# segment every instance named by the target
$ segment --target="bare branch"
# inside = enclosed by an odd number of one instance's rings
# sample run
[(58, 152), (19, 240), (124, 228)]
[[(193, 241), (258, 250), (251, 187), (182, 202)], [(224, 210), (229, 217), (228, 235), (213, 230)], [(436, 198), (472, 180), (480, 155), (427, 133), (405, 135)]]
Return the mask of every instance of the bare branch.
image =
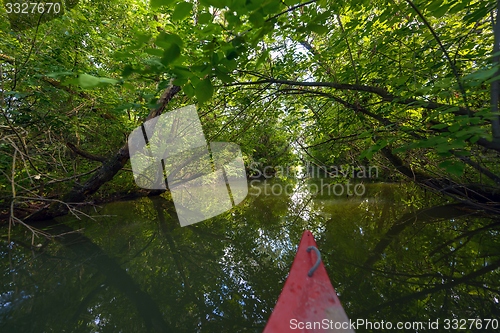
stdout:
[(69, 142), (67, 142), (66, 145), (67, 147), (77, 154), (87, 159), (95, 161), (103, 162), (107, 159), (105, 157), (94, 155), (83, 150), (77, 147), (73, 144)]

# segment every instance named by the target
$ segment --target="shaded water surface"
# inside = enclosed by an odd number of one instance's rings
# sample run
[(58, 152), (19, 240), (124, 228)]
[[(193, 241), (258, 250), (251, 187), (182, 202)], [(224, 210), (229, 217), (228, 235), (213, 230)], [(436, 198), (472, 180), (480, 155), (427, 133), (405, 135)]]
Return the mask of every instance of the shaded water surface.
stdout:
[[(31, 247), (31, 233), (18, 226), (14, 228), (11, 244), (7, 242), (7, 228), (2, 229), (0, 301), (0, 332), (261, 332), (282, 288), (303, 230), (310, 229), (314, 234), (330, 277), (349, 317), (354, 321), (360, 319), (373, 322), (440, 322), (440, 331), (451, 331), (444, 328), (445, 320), (476, 318), (500, 320), (500, 257), (499, 220), (446, 203), (443, 199), (408, 185), (386, 184), (365, 184), (366, 192), (363, 196), (337, 195), (325, 192), (310, 196), (311, 184), (303, 184), (291, 181), (255, 182), (246, 200), (233, 210), (204, 222), (180, 228), (171, 202), (161, 197), (111, 203), (87, 212), (93, 218), (68, 216), (45, 228), (47, 232), (64, 235), (51, 241), (35, 237), (35, 247)], [(468, 325), (462, 332), (480, 331), (477, 327)], [(382, 331), (359, 325), (357, 331)], [(500, 331), (491, 321), (488, 332)], [(424, 331), (418, 327), (405, 331)], [(71, 232), (82, 229), (82, 233)]]

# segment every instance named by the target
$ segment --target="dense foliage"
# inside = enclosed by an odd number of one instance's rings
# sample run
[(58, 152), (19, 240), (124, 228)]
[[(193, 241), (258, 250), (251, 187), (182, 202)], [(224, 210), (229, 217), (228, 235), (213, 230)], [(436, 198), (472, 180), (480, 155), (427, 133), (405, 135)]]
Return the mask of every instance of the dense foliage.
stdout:
[(23, 208), (23, 202), (41, 205), (52, 199), (84, 200), (99, 189), (98, 197), (134, 190), (129, 168), (121, 166), (107, 178), (113, 182), (102, 181), (84, 194), (66, 196), (104, 168), (100, 166), (125, 143), (127, 136), (162, 101), (158, 99), (170, 83), (181, 88), (166, 110), (196, 102), (209, 140), (232, 141), (241, 145), (247, 163), (258, 166), (293, 165), (297, 157), (321, 165), (379, 165), (385, 179), (397, 179), (400, 175), (468, 202), (485, 203), (497, 200), (499, 135), (498, 108), (497, 55), (493, 53), (496, 10), (494, 1), (306, 1), (201, 1), (197, 3), (155, 0), (150, 2), (134, 1), (63, 2), (60, 14), (15, 13), (8, 5), (3, 13), (0, 42), (2, 107), (1, 130), (1, 204), (7, 209), (15, 196), (15, 208)]
[[(498, 214), (500, 198), (500, 85), (499, 81), (500, 29), (498, 2), (491, 0), (282, 0), (96, 0), (56, 0), (62, 10), (58, 13), (16, 12), (13, 4), (26, 2), (4, 0), (0, 15), (0, 221), (22, 223), (71, 212), (78, 216), (81, 203), (124, 196), (139, 191), (133, 180), (126, 148), (128, 134), (148, 118), (190, 104), (196, 104), (207, 140), (239, 143), (249, 172), (300, 165), (331, 166), (378, 166), (380, 180), (408, 180), (464, 204), (472, 215), (458, 220), (437, 210), (419, 210), (430, 205), (430, 198), (405, 190), (388, 199), (383, 187), (365, 201), (341, 200), (331, 207), (302, 197), (249, 199), (230, 213), (211, 220), (199, 228), (176, 229), (166, 211), (168, 195), (133, 205), (154, 227), (140, 226), (131, 217), (105, 226), (130, 237), (110, 245), (108, 234), (90, 229), (82, 241), (71, 236), (42, 244), (38, 253), (28, 244), (35, 231), (27, 228), (28, 242), (12, 245), (8, 228), (8, 248), (0, 254), (5, 266), (23, 261), (19, 285), (29, 285), (15, 314), (3, 313), (8, 329), (46, 327), (54, 314), (45, 302), (46, 296), (61, 298), (60, 311), (76, 331), (96, 330), (103, 331), (119, 328), (162, 330), (171, 325), (189, 333), (201, 328), (260, 331), (279, 292), (301, 230), (312, 227), (326, 253), (324, 261), (352, 318), (359, 318), (430, 319), (498, 315)], [(38, 283), (52, 271), (52, 265), (61, 265), (65, 284), (56, 279), (38, 290)], [(43, 323), (24, 320), (32, 309), (48, 314)], [(131, 254), (118, 264), (110, 255), (120, 251), (113, 247), (130, 248)], [(0, 300), (10, 297), (8, 273)], [(389, 309), (400, 305), (408, 318), (398, 317)], [(23, 263), (35, 252), (41, 259), (31, 266)], [(341, 219), (328, 219), (352, 206), (357, 206)], [(63, 224), (50, 231), (55, 234), (73, 231)], [(409, 210), (410, 215), (396, 216), (395, 206)], [(58, 322), (52, 329), (68, 327), (66, 322)], [(290, 240), (278, 245), (275, 240), (287, 236)], [(220, 269), (228, 274), (223, 277), (211, 273)], [(180, 248), (184, 262), (174, 260)], [(83, 249), (71, 247), (74, 242), (82, 242)], [(52, 261), (68, 255), (68, 261)], [(87, 264), (87, 256), (99, 258)], [(179, 303), (162, 303), (169, 298)], [(281, 181), (296, 184), (284, 176)], [(172, 285), (160, 283), (169, 278)]]

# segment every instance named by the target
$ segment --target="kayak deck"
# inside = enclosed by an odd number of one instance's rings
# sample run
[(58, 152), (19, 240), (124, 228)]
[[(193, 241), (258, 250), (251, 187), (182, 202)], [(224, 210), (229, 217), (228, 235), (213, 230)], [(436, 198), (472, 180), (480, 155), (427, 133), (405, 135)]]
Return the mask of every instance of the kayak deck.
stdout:
[(331, 283), (320, 257), (315, 240), (311, 232), (306, 230), (303, 234), (289, 274), (275, 307), (268, 321), (263, 333), (305, 332), (309, 333), (316, 332), (354, 332), (349, 326), (349, 320)]

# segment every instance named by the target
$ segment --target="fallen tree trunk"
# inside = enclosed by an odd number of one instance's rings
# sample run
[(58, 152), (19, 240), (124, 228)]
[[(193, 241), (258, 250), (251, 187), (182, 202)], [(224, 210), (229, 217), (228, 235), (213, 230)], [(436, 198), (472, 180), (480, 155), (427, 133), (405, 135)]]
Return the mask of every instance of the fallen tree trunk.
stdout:
[(429, 188), (434, 191), (450, 196), (457, 201), (480, 210), (484, 210), (497, 214), (500, 210), (500, 193), (498, 187), (490, 187), (480, 184), (459, 184), (447, 179), (438, 179), (412, 169), (401, 160), (397, 155), (393, 154), (387, 146), (381, 149), (382, 155), (391, 163), (396, 170), (419, 185)]
[[(70, 210), (72, 204), (84, 202), (83, 201), (89, 196), (98, 191), (101, 186), (112, 179), (124, 166), (128, 161), (130, 157), (129, 153), (128, 142), (121, 147), (115, 155), (103, 162), (102, 166), (82, 185), (78, 184), (74, 186), (70, 192), (63, 196), (62, 201), (56, 201), (27, 217), (25, 221), (32, 221), (50, 219), (59, 216), (67, 214)], [(159, 106), (150, 112), (145, 121), (152, 119), (160, 115), (164, 110), (169, 102), (180, 90), (180, 86), (171, 85), (164, 92), (159, 101)]]

